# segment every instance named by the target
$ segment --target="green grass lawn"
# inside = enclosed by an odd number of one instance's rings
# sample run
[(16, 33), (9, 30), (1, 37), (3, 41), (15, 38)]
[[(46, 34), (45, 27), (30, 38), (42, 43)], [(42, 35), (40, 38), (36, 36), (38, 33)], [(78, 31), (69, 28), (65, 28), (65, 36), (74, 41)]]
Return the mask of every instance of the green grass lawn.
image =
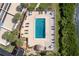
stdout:
[(1, 48), (9, 52), (12, 52), (14, 48), (15, 47), (10, 45), (8, 46), (4, 46), (0, 44), (0, 48)]
[(29, 12), (30, 11), (33, 11), (37, 4), (38, 3), (31, 3), (28, 7)]
[(39, 9), (40, 8), (43, 10), (48, 9), (50, 7), (51, 3), (42, 3), (39, 5)]
[(55, 18), (56, 16), (55, 23), (55, 38), (56, 44), (56, 48), (59, 49), (59, 35), (58, 30), (59, 32), (59, 27), (58, 23), (60, 19), (60, 15), (59, 12), (60, 14), (59, 9), (58, 3), (56, 6), (56, 14)]

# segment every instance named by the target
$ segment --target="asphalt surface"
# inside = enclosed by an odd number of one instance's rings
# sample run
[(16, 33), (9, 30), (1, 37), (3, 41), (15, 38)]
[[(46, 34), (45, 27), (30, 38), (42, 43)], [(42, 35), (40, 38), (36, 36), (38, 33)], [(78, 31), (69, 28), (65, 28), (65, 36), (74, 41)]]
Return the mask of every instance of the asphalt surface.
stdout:
[(77, 34), (78, 40), (77, 38), (78, 48), (79, 46), (79, 4), (77, 4), (76, 11), (75, 10), (76, 14), (76, 17), (75, 15), (76, 21), (76, 28)]

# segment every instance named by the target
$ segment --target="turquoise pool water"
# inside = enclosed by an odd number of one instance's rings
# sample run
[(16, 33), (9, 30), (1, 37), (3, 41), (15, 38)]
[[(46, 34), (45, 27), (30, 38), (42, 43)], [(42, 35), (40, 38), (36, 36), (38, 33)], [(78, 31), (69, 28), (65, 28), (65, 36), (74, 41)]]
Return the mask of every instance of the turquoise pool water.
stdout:
[(35, 38), (45, 38), (45, 18), (36, 18), (35, 21)]

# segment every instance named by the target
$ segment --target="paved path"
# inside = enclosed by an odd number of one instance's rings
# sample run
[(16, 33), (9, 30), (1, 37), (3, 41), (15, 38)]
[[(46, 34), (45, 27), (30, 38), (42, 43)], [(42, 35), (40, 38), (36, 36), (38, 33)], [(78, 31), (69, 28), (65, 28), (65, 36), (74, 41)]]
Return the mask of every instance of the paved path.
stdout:
[(79, 5), (78, 3), (76, 10), (76, 24), (78, 31), (78, 36), (79, 34)]
[[(76, 13), (75, 17), (76, 19), (76, 29), (78, 37), (79, 38), (79, 8), (79, 4), (77, 4), (76, 10), (75, 14)], [(78, 48), (79, 46), (79, 39), (78, 39), (77, 38)]]
[(40, 4), (41, 3), (38, 3), (35, 8), (34, 10), (36, 10), (36, 8), (38, 8)]

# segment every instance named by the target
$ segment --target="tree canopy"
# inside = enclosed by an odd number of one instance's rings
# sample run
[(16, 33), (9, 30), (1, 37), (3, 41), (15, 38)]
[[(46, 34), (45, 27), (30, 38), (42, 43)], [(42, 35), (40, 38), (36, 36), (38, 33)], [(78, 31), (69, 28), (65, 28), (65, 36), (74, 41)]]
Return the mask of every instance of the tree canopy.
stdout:
[(15, 45), (20, 47), (21, 46), (23, 45), (23, 41), (20, 39), (18, 37), (19, 32), (17, 30), (16, 28), (16, 30), (9, 32), (5, 32), (2, 37), (4, 39), (10, 42), (10, 43), (14, 43)]
[[(60, 29), (63, 29), (61, 31), (62, 36), (61, 37), (62, 37), (60, 40), (61, 40), (62, 45), (60, 45), (61, 52), (60, 53), (61, 53), (61, 55), (68, 55), (69, 56), (69, 55), (76, 55), (77, 54), (77, 45), (76, 45), (76, 40), (77, 38), (76, 39), (75, 22), (74, 22), (75, 19), (74, 18), (73, 16), (74, 16), (74, 11), (75, 11), (75, 4), (70, 4), (70, 3), (66, 4), (64, 3), (64, 4), (61, 4), (59, 6), (60, 7), (60, 16), (61, 16), (61, 20), (60, 21), (61, 21), (61, 25), (62, 27)], [(60, 44), (60, 43), (59, 44)]]
[(12, 21), (14, 22), (12, 23), (17, 23), (20, 19), (21, 21), (22, 16), (23, 18), (22, 14), (18, 13), (17, 12), (14, 16)]
[(5, 32), (2, 37), (3, 38), (10, 42), (14, 42), (15, 40), (15, 35), (13, 33), (9, 32)]
[(28, 7), (28, 3), (21, 3), (20, 6), (21, 4), (22, 8), (27, 8)]
[(23, 41), (22, 40), (17, 38), (15, 44), (17, 45), (15, 46), (21, 47), (23, 45)]

